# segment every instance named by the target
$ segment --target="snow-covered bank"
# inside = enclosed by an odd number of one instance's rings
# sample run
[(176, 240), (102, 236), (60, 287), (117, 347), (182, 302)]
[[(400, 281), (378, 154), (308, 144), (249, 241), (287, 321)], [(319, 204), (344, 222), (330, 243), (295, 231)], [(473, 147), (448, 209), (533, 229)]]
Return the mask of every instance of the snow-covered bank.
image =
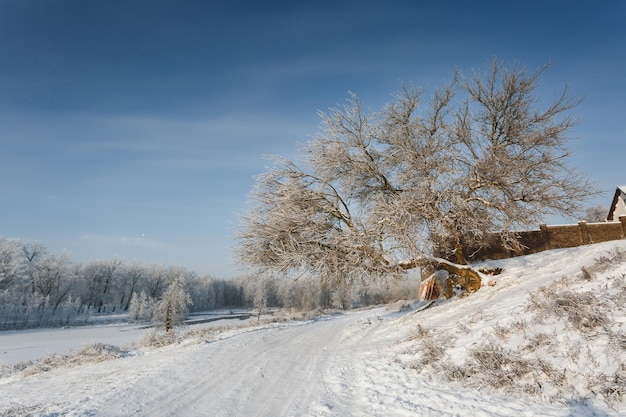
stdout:
[(8, 331), (0, 332), (0, 363), (13, 364), (24, 361), (40, 359), (49, 354), (65, 354), (71, 350), (76, 350), (87, 344), (101, 342), (120, 346), (136, 342), (145, 334), (146, 330), (137, 325), (121, 324), (89, 326), (81, 327)]
[(625, 416), (626, 383), (626, 241), (619, 241), (577, 248), (551, 251), (508, 260), (488, 262), (485, 266), (505, 268), (503, 274), (490, 278), (477, 295), (452, 301), (420, 313), (419, 325), (399, 355), (403, 364), (416, 370), (420, 377), (514, 397), (520, 397), (539, 402), (559, 403), (590, 415), (614, 414), (618, 409)]
[[(592, 272), (595, 276), (590, 282), (581, 276), (581, 267), (588, 266), (617, 247), (626, 252), (626, 240), (571, 249), (552, 251), (487, 264), (505, 268), (502, 274), (489, 279), (488, 285), (469, 297), (449, 301), (420, 312), (398, 312), (384, 307), (353, 312), (297, 325), (279, 324), (229, 333), (228, 337), (196, 340), (159, 349), (139, 350), (120, 359), (72, 368), (57, 368), (47, 373), (24, 377), (17, 374), (0, 380), (0, 415), (65, 416), (371, 416), (626, 416), (625, 401), (611, 403), (611, 409), (599, 394), (580, 386), (583, 395), (573, 395), (570, 401), (550, 401), (552, 395), (524, 396), (483, 386), (469, 387), (459, 381), (446, 382), (432, 361), (424, 363), (424, 340), (419, 334), (438, 332), (451, 336), (442, 354), (461, 366), (474, 348), (491, 337), (494, 328), (524, 318), (526, 335), (550, 334), (552, 327), (571, 338), (541, 346), (533, 354), (550, 356), (551, 365), (557, 368), (571, 367), (579, 361), (569, 356), (572, 346), (578, 345), (608, 371), (613, 366), (626, 363), (624, 351), (607, 350), (602, 330), (595, 330), (594, 338), (584, 334), (576, 341), (565, 324), (557, 320), (535, 321), (533, 313), (526, 310), (531, 292), (535, 294), (540, 286), (568, 277), (574, 280), (574, 290), (583, 290), (594, 283), (607, 283), (607, 291), (625, 291), (615, 286), (626, 274), (626, 263), (616, 264), (602, 272)], [(624, 335), (624, 307), (616, 308), (610, 331)], [(510, 336), (499, 341), (507, 349), (526, 343), (510, 331)]]
[[(57, 328), (8, 331), (0, 331), (0, 364), (6, 364), (10, 365), (25, 361), (36, 361), (50, 354), (57, 354), (64, 355), (71, 351), (75, 351), (93, 343), (104, 343), (119, 346), (125, 346), (135, 344), (152, 331), (149, 324), (130, 324), (126, 322), (107, 324)], [(238, 312), (234, 314), (221, 310), (216, 312), (191, 314), (187, 322), (190, 325), (204, 327), (221, 326), (234, 320), (241, 321), (250, 315), (248, 313)]]

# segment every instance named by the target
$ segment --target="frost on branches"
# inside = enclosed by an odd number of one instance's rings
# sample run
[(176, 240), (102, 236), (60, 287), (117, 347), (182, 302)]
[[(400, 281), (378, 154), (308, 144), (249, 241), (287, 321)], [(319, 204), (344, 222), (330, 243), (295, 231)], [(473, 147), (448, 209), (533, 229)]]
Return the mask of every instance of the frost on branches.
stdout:
[[(356, 95), (351, 95), (346, 105), (321, 114), (322, 124), (318, 135), (303, 147), (303, 157), (298, 163), (278, 157), (273, 158), (274, 165), (260, 176), (251, 194), (252, 208), (243, 215), (238, 234), (238, 259), (261, 274), (318, 276), (322, 283), (350, 284), (393, 275), (417, 266), (428, 266), (443, 270), (480, 286), (480, 275), (468, 266), (462, 249), (466, 243), (480, 243), (485, 233), (499, 231), (505, 243), (515, 245), (514, 231), (539, 222), (547, 214), (574, 215), (580, 208), (579, 203), (596, 192), (584, 177), (568, 165), (567, 132), (575, 123), (569, 112), (579, 101), (568, 98), (566, 87), (547, 102), (536, 94), (539, 78), (547, 67), (531, 72), (524, 68), (507, 68), (495, 58), (485, 73), (455, 74), (450, 84), (434, 92), (428, 102), (422, 100), (422, 90), (411, 85), (404, 86), (380, 112), (366, 113)], [(434, 257), (439, 252), (455, 262)]]
[(153, 320), (158, 323), (162, 324), (167, 332), (173, 329), (175, 325), (182, 322), (192, 302), (190, 297), (184, 286), (184, 282), (180, 277), (171, 284), (161, 300), (157, 304), (153, 314)]

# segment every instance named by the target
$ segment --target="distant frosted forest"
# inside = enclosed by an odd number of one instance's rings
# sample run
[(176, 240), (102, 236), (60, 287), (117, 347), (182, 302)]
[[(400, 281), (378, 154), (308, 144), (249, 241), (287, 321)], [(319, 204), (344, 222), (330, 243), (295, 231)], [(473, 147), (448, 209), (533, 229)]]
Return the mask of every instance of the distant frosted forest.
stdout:
[(174, 282), (180, 282), (190, 301), (189, 312), (227, 308), (250, 308), (259, 311), (265, 308), (274, 307), (296, 310), (309, 310), (321, 308), (347, 308), (415, 297), (420, 282), (405, 280), (390, 283), (381, 283), (380, 287), (362, 288), (358, 287), (350, 288), (332, 284), (320, 285), (309, 280), (284, 282), (269, 278), (262, 280), (244, 276), (228, 280), (198, 274), (182, 266), (170, 266), (117, 259), (95, 260), (84, 263), (73, 261), (68, 254), (52, 254), (43, 243), (0, 237), (0, 330), (82, 324), (90, 324), (96, 316), (101, 320), (107, 317), (119, 319), (120, 312), (125, 319), (151, 321), (157, 305)]

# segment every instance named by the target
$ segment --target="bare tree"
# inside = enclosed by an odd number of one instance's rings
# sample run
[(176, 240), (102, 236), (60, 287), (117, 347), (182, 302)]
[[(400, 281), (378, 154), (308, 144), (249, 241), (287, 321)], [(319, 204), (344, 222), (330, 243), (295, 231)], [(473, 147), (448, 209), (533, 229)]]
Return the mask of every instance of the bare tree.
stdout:
[(172, 282), (172, 283), (164, 294), (162, 298), (158, 303), (154, 312), (153, 319), (158, 323), (162, 324), (167, 332), (173, 329), (174, 326), (184, 319), (184, 317), (188, 310), (191, 300), (185, 287), (182, 276)]
[(585, 214), (583, 220), (590, 222), (602, 222), (607, 220), (608, 209), (603, 206), (596, 206), (594, 207), (590, 207), (585, 210)]
[(26, 272), (28, 270), (27, 265), (20, 253), (20, 242), (13, 239), (1, 238), (0, 236), (0, 291), (17, 286), (23, 287), (27, 284), (23, 282), (25, 278)]
[[(566, 87), (542, 108), (536, 93), (539, 78), (546, 68), (533, 72), (515, 66), (511, 69), (494, 59), (485, 74), (473, 73), (470, 77), (457, 72), (451, 83), (433, 94), (430, 103), (421, 103), (423, 91), (410, 85), (404, 86), (393, 102), (377, 113), (366, 113), (355, 95), (342, 107), (323, 114), (321, 132), (305, 146), (301, 164), (275, 157), (273, 167), (259, 177), (251, 195), (253, 206), (242, 218), (237, 249), (239, 259), (259, 272), (290, 275), (299, 274), (321, 277), (321, 285), (342, 285), (395, 274), (414, 267), (429, 265), (466, 278), (461, 284), (474, 290), (480, 286), (480, 275), (466, 265), (465, 244), (481, 242), (486, 232), (499, 232), (506, 244), (515, 245), (514, 230), (539, 222), (547, 214), (573, 215), (580, 209), (579, 202), (596, 193), (585, 178), (569, 165), (566, 134), (575, 122), (569, 112), (580, 101), (569, 99)], [(435, 256), (441, 254), (453, 263)]]
[(33, 242), (23, 242), (21, 245), (22, 251), (24, 255), (29, 262), (34, 262), (39, 258), (47, 254), (47, 250), (44, 244), (38, 241)]
[(119, 271), (123, 263), (120, 259), (115, 258), (110, 260), (91, 261), (83, 268), (82, 279), (84, 281), (86, 292), (83, 296), (83, 302), (87, 304), (88, 308), (97, 307), (99, 313), (106, 309), (106, 304), (115, 304), (113, 297), (114, 291), (119, 275)]
[(264, 281), (259, 281), (257, 285), (253, 294), (253, 305), (257, 312), (257, 321), (260, 321), (260, 318), (267, 306), (266, 286)]
[(71, 294), (72, 287), (76, 278), (74, 272), (73, 266), (67, 254), (63, 254), (59, 256), (44, 255), (38, 260), (35, 271), (33, 275), (33, 292), (40, 296), (44, 301), (48, 303), (51, 310), (51, 315), (55, 313), (57, 309)]
[(146, 272), (146, 273), (144, 286), (148, 295), (153, 298), (159, 298), (167, 286), (168, 274), (167, 269), (164, 265), (160, 264), (151, 264)]
[(128, 311), (129, 311), (131, 317), (135, 320), (151, 320), (155, 309), (157, 304), (156, 300), (155, 300), (144, 292), (143, 291), (138, 293), (136, 291), (133, 295), (130, 302)]
[(146, 269), (142, 264), (137, 261), (135, 261), (125, 265), (123, 277), (123, 284), (121, 290), (121, 300), (120, 305), (123, 305), (124, 310), (128, 311), (132, 300), (136, 293), (140, 281), (144, 278), (145, 270)]

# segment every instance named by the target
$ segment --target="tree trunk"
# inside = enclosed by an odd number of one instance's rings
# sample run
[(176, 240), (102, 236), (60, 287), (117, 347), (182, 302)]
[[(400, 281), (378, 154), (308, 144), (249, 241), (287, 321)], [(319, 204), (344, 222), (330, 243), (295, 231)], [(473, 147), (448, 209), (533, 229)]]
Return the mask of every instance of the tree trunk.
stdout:
[(459, 286), (461, 290), (467, 294), (472, 293), (480, 289), (481, 285), (481, 277), (480, 273), (468, 265), (456, 264), (441, 258), (422, 257), (424, 258), (414, 259), (400, 264), (400, 267), (405, 270), (412, 269), (416, 267), (427, 267), (431, 268), (435, 271), (439, 270), (443, 270), (447, 271), (449, 275), (448, 282), (446, 286), (445, 294), (439, 294), (448, 298), (452, 296), (454, 288)]
[(446, 270), (449, 274), (449, 281), (445, 291), (445, 297), (450, 298), (453, 294), (455, 287), (459, 286), (466, 293), (473, 293), (480, 289), (481, 285), (481, 278), (479, 273), (471, 267), (465, 266), (461, 266), (446, 262), (440, 262), (432, 266), (437, 270)]
[(460, 239), (457, 238), (455, 241), (455, 245), (454, 256), (455, 262), (459, 265), (467, 265), (467, 261), (463, 251), (463, 246), (461, 243)]
[(173, 329), (173, 321), (171, 304), (168, 302), (166, 309), (165, 324), (165, 328), (166, 332), (168, 332)]

